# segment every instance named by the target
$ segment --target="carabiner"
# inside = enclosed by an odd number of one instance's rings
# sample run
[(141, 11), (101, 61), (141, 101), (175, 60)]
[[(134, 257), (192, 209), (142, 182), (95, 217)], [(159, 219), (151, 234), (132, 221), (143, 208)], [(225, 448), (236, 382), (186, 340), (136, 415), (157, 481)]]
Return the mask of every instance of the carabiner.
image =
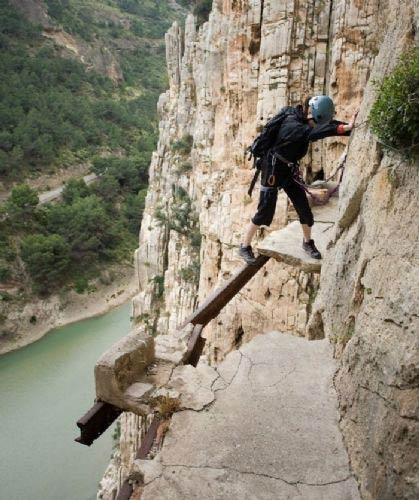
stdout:
[(271, 174), (268, 179), (267, 182), (268, 185), (270, 186), (274, 186), (275, 184), (276, 179), (274, 174)]

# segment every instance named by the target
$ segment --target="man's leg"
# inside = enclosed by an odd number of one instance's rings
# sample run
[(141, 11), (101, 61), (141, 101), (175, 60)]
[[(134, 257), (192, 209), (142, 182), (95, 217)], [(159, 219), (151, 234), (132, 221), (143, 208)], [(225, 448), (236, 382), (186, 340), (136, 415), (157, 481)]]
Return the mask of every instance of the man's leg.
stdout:
[(305, 191), (293, 180), (284, 187), (284, 190), (291, 201), (299, 217), (304, 237), (303, 242), (303, 248), (312, 258), (321, 259), (321, 254), (316, 247), (312, 238), (311, 237), (311, 227), (313, 226), (314, 222), (313, 214), (309, 205)]
[(264, 225), (269, 226), (272, 222), (275, 211), (277, 198), (278, 188), (267, 188), (262, 186), (261, 188), (257, 212), (247, 227), (243, 238), (239, 248), (239, 255), (249, 264), (254, 264), (256, 260), (251, 247), (252, 240), (259, 226)]
[(308, 242), (311, 238), (311, 227), (307, 224), (301, 224), (302, 229), (304, 238), (304, 241)]
[(242, 241), (242, 245), (246, 247), (251, 245), (251, 243), (259, 227), (252, 222), (250, 222), (246, 230)]

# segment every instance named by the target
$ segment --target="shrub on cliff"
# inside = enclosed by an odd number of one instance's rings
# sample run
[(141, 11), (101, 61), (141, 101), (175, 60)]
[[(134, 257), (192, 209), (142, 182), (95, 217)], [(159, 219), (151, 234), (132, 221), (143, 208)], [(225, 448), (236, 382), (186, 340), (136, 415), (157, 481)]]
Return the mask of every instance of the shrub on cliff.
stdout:
[(191, 152), (193, 144), (193, 137), (189, 134), (187, 134), (178, 140), (173, 142), (171, 146), (172, 151), (177, 152), (183, 155), (189, 155)]
[(70, 262), (70, 248), (66, 241), (60, 236), (55, 234), (46, 236), (38, 234), (36, 235), (30, 235), (23, 239), (21, 247), (21, 256), (31, 276), (40, 292), (47, 292), (51, 287), (55, 287), (57, 283), (62, 281), (68, 269)]
[(370, 112), (369, 119), (372, 130), (383, 144), (392, 148), (402, 150), (412, 149), (419, 146), (419, 48), (415, 47), (402, 56), (400, 62), (390, 74), (384, 78), (382, 82), (377, 88), (377, 98)]
[(193, 12), (197, 16), (197, 20), (199, 26), (200, 25), (207, 21), (212, 8), (212, 0), (198, 0)]

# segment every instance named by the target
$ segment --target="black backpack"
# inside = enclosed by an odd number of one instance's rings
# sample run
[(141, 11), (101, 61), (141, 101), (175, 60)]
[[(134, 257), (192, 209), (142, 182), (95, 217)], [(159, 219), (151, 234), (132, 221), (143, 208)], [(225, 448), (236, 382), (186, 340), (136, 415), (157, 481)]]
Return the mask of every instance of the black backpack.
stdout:
[(257, 169), (248, 191), (250, 197), (260, 172), (261, 164), (261, 159), (267, 155), (275, 143), (279, 130), (285, 118), (288, 116), (296, 113), (296, 109), (287, 105), (281, 109), (279, 113), (269, 120), (261, 132), (254, 140), (251, 146), (248, 147), (246, 151), (249, 153), (249, 161), (253, 156), (254, 162), (254, 167)]
[(259, 135), (254, 140), (251, 146), (247, 150), (250, 154), (250, 158), (253, 157), (254, 159), (261, 158), (267, 155), (274, 144), (279, 130), (285, 118), (290, 115), (295, 114), (295, 108), (288, 106), (281, 108), (279, 113), (269, 120)]

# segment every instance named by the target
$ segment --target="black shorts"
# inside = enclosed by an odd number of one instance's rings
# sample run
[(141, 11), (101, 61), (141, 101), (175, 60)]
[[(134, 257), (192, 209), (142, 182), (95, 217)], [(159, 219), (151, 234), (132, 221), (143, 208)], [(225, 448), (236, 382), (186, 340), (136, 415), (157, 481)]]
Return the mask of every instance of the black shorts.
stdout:
[[(278, 190), (282, 188), (290, 199), (298, 215), (301, 224), (305, 224), (311, 227), (314, 223), (313, 215), (304, 190), (294, 179), (292, 170), (289, 166), (281, 162), (276, 162), (275, 166), (270, 165), (265, 161), (262, 168), (261, 187), (259, 201), (256, 214), (252, 219), (253, 223), (258, 226), (263, 225), (269, 226), (272, 222), (276, 207)], [(272, 186), (268, 186), (268, 181), (274, 181)], [(274, 177), (269, 176), (274, 175)]]

